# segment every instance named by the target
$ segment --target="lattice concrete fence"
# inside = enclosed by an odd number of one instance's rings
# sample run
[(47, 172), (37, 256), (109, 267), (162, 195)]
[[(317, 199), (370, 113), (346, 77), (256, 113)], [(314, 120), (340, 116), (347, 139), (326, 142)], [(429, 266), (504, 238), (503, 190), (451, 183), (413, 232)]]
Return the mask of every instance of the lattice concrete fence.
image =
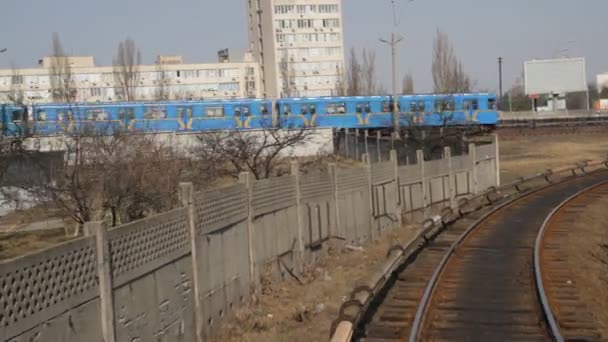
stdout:
[(302, 175), (296, 162), (288, 176), (256, 181), (248, 173), (242, 173), (238, 184), (209, 191), (194, 191), (191, 184), (180, 184), (181, 208), (108, 230), (95, 222), (84, 225), (87, 236), (36, 253), (0, 263), (0, 341), (205, 341), (216, 332), (221, 322), (246, 301), (267, 279), (298, 278), (306, 265), (314, 264), (327, 250), (330, 243), (357, 244), (376, 239), (389, 230), (400, 226), (403, 218), (416, 212), (427, 216), (430, 207), (451, 205), (459, 198), (498, 184), (498, 142), (489, 145), (469, 147), (469, 155), (452, 157), (449, 149), (445, 149), (443, 159), (425, 162), (419, 152), (418, 164), (398, 167), (395, 151), (391, 151), (389, 161), (374, 163), (364, 154), (362, 167), (343, 168), (331, 163), (327, 171)]

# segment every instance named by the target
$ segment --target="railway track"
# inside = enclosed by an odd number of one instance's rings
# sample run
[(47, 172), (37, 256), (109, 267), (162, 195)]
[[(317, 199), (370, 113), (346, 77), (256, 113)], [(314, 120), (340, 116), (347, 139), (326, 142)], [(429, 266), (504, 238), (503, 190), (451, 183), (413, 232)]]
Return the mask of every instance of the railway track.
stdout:
[(585, 209), (591, 204), (601, 198), (606, 198), (608, 194), (608, 183), (601, 184), (577, 193), (560, 204), (547, 218), (542, 226), (537, 238), (535, 246), (535, 276), (543, 309), (553, 335), (557, 341), (594, 341), (605, 340), (608, 336), (602, 336), (596, 317), (580, 299), (579, 292), (583, 284), (578, 284), (572, 280), (573, 276), (571, 266), (568, 262), (569, 254), (567, 247), (569, 235), (578, 233), (573, 227), (585, 213)]
[[(558, 170), (554, 173), (572, 172), (570, 176), (551, 181), (554, 171), (514, 183), (512, 194), (507, 186), (485, 196), (487, 202), (469, 211), (458, 210), (458, 220), (441, 219), (442, 229), (424, 237), (424, 246), (417, 248), (396, 269), (386, 268), (391, 274), (381, 288), (369, 286), (355, 289), (351, 300), (343, 306), (348, 308), (354, 301), (362, 312), (344, 320), (334, 336), (334, 341), (350, 340), (373, 341), (409, 340), (548, 340), (553, 336), (537, 294), (534, 267), (534, 248), (537, 235), (544, 219), (563, 201), (581, 190), (608, 180), (608, 171), (599, 170), (586, 174), (585, 165), (608, 165), (603, 161)], [(567, 325), (573, 322), (572, 316), (581, 313), (574, 304), (569, 311), (565, 311)], [(585, 318), (580, 322), (571, 325), (591, 329), (594, 323)], [(549, 298), (561, 298), (574, 303), (565, 292)], [(586, 337), (593, 337), (598, 335), (592, 330)], [(553, 251), (550, 247), (544, 251)]]

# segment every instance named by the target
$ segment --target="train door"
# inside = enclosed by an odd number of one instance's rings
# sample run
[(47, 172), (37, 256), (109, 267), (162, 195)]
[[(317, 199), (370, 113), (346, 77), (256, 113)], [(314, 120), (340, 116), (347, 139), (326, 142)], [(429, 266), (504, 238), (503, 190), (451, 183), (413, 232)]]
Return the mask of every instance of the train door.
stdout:
[(250, 125), (249, 119), (251, 115), (251, 108), (250, 104), (238, 103), (234, 105), (234, 116), (238, 123), (237, 126), (240, 128), (249, 128), (249, 123)]

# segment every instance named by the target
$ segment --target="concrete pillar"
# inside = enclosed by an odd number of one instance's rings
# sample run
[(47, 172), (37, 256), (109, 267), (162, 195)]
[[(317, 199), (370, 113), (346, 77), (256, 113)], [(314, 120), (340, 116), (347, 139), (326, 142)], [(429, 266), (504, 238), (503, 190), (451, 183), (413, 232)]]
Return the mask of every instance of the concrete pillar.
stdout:
[(471, 160), (471, 185), (473, 194), (477, 194), (478, 192), (478, 184), (477, 165), (477, 161), (476, 146), (474, 143), (470, 143), (469, 146), (469, 156)]
[(396, 215), (397, 215), (399, 226), (400, 228), (402, 225), (402, 205), (403, 201), (401, 199), (400, 187), (399, 182), (398, 164), (397, 151), (392, 149), (390, 152), (390, 160), (393, 164), (394, 180), (396, 194), (394, 199), (398, 202), (396, 204), (397, 210)]
[(102, 340), (105, 342), (115, 342), (115, 326), (114, 317), (113, 294), (111, 259), (109, 248), (109, 242), (107, 236), (107, 231), (101, 222), (86, 222), (84, 225), (84, 231), (89, 233), (95, 236), (96, 254), (99, 287), (100, 299), (100, 312)]
[(344, 134), (345, 140), (344, 138), (345, 146), (345, 155), (347, 158), (350, 157), (349, 152), (349, 145), (348, 141), (349, 129), (345, 127)]
[(381, 154), (381, 133), (380, 131), (376, 131), (376, 138), (377, 156), (377, 161), (380, 163), (382, 161)]
[(295, 176), (296, 196), (297, 220), (297, 227), (298, 235), (297, 239), (298, 247), (296, 260), (299, 270), (297, 271), (303, 272), (304, 250), (305, 250), (304, 245), (303, 234), (304, 226), (302, 214), (301, 197), (300, 178), (299, 165), (297, 161), (291, 161), (290, 165), (291, 167), (291, 175)]
[(368, 155), (364, 154), (362, 157), (362, 161), (365, 165), (365, 171), (367, 176), (368, 184), (369, 201), (370, 219), (370, 238), (373, 242), (376, 238), (376, 234), (374, 226), (374, 209), (373, 204), (374, 206), (373, 195), (373, 189), (371, 165)]
[(451, 148), (446, 146), (444, 149), (444, 158), (447, 162), (448, 170), (448, 186), (449, 206), (453, 208), (456, 204), (456, 177), (452, 163)]
[(343, 233), (340, 220), (339, 205), (338, 193), (337, 184), (338, 179), (337, 170), (337, 163), (328, 163), (328, 170), (329, 174), (332, 184), (332, 198), (335, 215), (335, 219), (334, 224), (333, 233), (336, 237)]
[(499, 150), (499, 138), (497, 133), (493, 133), (492, 137), (495, 150), (495, 157), (496, 177), (496, 185), (497, 187), (501, 185), (500, 161)]
[(422, 150), (417, 150), (416, 152), (417, 160), (420, 172), (422, 196), (422, 202), (423, 206), (422, 211), (425, 218), (427, 217), (428, 200), (427, 191), (428, 186), (427, 181), (425, 175), (424, 158), (424, 154)]
[(253, 180), (249, 172), (241, 172), (239, 175), (239, 183), (246, 185), (248, 196), (248, 217), (247, 221), (248, 249), (250, 272), (250, 278), (253, 284), (256, 285), (258, 284), (257, 272), (253, 239), (254, 239), (254, 227), (253, 220), (254, 214), (252, 204), (253, 184)]
[(194, 303), (195, 325), (197, 339), (203, 340), (205, 333), (205, 327), (204, 323), (200, 291), (201, 291), (198, 262), (199, 260), (198, 255), (199, 249), (197, 245), (196, 223), (194, 213), (194, 189), (192, 183), (179, 183), (179, 197), (183, 207), (187, 208), (190, 242), (191, 255), (193, 272), (193, 287)]

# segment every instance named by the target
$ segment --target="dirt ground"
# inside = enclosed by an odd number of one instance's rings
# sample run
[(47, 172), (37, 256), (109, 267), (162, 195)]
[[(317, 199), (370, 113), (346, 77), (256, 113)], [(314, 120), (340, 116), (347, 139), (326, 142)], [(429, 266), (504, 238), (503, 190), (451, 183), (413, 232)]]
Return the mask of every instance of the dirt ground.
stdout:
[(315, 267), (302, 285), (294, 283), (275, 284), (276, 288), (256, 298), (257, 302), (239, 311), (234, 321), (224, 326), (216, 341), (328, 341), (331, 323), (338, 315), (338, 310), (349, 294), (357, 280), (365, 279), (385, 261), (387, 249), (396, 242), (404, 243), (416, 235), (417, 228), (407, 226), (387, 234), (378, 241), (362, 248), (362, 250), (349, 250), (331, 253)]
[(574, 274), (574, 283), (582, 285), (577, 287), (580, 293), (581, 299), (595, 315), (600, 325), (603, 338), (608, 338), (608, 228), (608, 198), (604, 198), (587, 207), (580, 223), (575, 226), (576, 233), (568, 235), (569, 243), (568, 247), (570, 267)]
[(585, 160), (600, 159), (605, 158), (608, 153), (608, 136), (599, 134), (584, 136), (567, 135), (559, 136), (528, 136), (510, 140), (500, 141), (501, 180), (504, 185), (520, 176), (543, 172), (550, 168), (578, 162)]

